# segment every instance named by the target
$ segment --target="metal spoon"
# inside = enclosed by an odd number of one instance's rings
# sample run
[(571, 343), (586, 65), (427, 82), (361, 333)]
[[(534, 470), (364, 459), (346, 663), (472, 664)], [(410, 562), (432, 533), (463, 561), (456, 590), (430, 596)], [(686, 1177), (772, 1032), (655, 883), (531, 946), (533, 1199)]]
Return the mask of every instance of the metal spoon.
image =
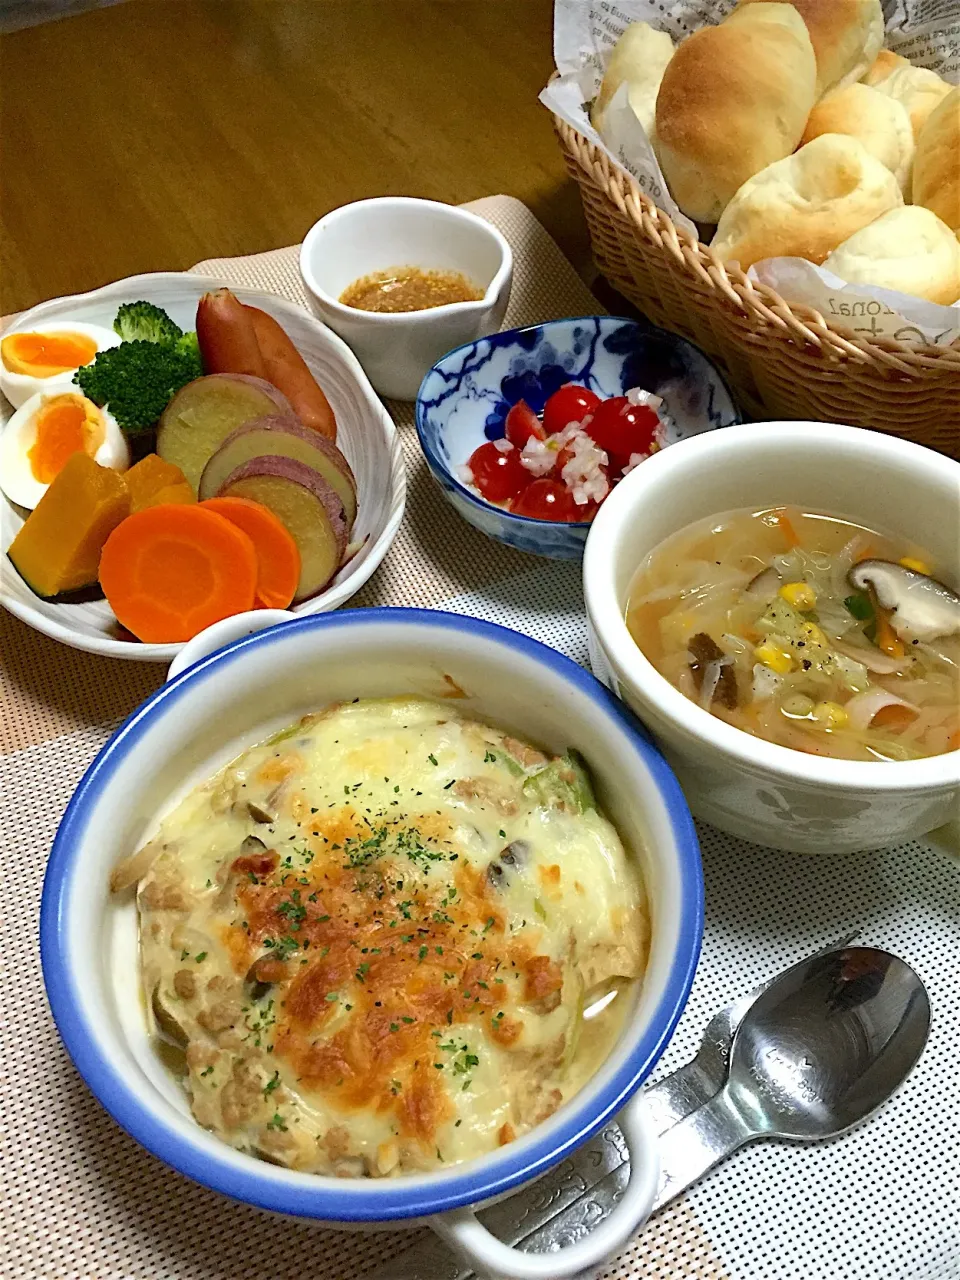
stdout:
[(662, 1182), (655, 1209), (668, 1202), (741, 1145), (759, 1138), (817, 1141), (837, 1136), (868, 1117), (893, 1095), (918, 1060), (928, 1036), (930, 1015), (927, 993), (914, 971), (895, 956), (874, 948), (852, 947), (818, 956), (785, 972), (753, 1002), (734, 1033), (726, 1084), (715, 1096), (664, 1135), (661, 1144)]
[[(801, 992), (807, 980), (821, 982), (819, 966), (841, 967), (841, 957), (882, 956), (887, 964), (887, 984), (909, 974), (909, 987), (916, 999), (911, 1016), (918, 1030), (915, 1052), (899, 1076), (891, 1081), (876, 1105), (880, 1105), (895, 1090), (923, 1049), (929, 1022), (929, 1008), (922, 984), (908, 967), (894, 957), (865, 948), (845, 949), (850, 938), (826, 951), (820, 952), (743, 996), (719, 1012), (707, 1026), (698, 1054), (691, 1062), (645, 1091), (657, 1129), (662, 1136), (663, 1174), (657, 1204), (659, 1208), (742, 1142), (758, 1136), (775, 1136), (772, 1130), (738, 1138), (734, 1146), (708, 1157), (702, 1136), (696, 1137), (696, 1120), (723, 1089), (735, 1039), (756, 1004), (775, 993), (774, 1008), (785, 992)], [(613, 1205), (626, 1181), (629, 1168), (619, 1131), (613, 1125), (526, 1191), (490, 1207), (480, 1215), (485, 1224), (504, 1240), (526, 1250), (545, 1251), (559, 1238), (568, 1243), (589, 1231), (601, 1213)], [(473, 1274), (456, 1260), (439, 1240), (429, 1235), (368, 1280), (466, 1280)], [(677, 1129), (687, 1131), (692, 1144), (691, 1171), (698, 1152), (702, 1166), (684, 1181), (681, 1168), (685, 1154), (673, 1143)], [(904, 1037), (900, 1019), (884, 1043)]]

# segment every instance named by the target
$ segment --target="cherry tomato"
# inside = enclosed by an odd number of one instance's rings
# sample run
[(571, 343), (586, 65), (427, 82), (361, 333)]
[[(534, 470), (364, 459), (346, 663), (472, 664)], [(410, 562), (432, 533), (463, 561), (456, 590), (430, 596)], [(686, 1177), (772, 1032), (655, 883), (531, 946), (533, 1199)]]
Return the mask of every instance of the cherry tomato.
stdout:
[(517, 449), (522, 450), (531, 436), (540, 441), (546, 439), (546, 431), (535, 413), (524, 400), (520, 400), (508, 412), (505, 423), (506, 437)]
[(599, 398), (595, 393), (588, 389), (573, 383), (567, 383), (560, 387), (546, 402), (543, 413), (543, 424), (548, 434), (558, 433), (571, 423), (579, 423), (601, 403)]
[(634, 406), (624, 397), (615, 397), (601, 402), (594, 412), (592, 420), (583, 428), (607, 454), (614, 469), (618, 472), (628, 465), (632, 454), (649, 454), (655, 442), (655, 433), (659, 423), (658, 415), (647, 406)]
[(468, 465), (474, 476), (474, 483), (484, 498), (494, 503), (504, 502), (514, 497), (529, 485), (532, 478), (530, 473), (521, 464), (519, 451), (515, 448), (505, 451), (499, 450), (494, 442), (487, 442), (474, 451), (469, 460)]
[(553, 521), (572, 521), (590, 518), (581, 514), (571, 495), (564, 484), (551, 479), (538, 479), (531, 484), (511, 502), (510, 508), (513, 513), (532, 518)]

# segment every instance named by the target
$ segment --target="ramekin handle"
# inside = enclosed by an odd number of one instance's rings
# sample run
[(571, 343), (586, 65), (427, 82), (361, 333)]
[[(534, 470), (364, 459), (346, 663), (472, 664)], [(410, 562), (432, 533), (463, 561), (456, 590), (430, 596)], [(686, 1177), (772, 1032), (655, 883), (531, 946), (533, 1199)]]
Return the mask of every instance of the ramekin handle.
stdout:
[(287, 610), (273, 609), (258, 609), (230, 616), (206, 628), (184, 644), (171, 663), (166, 676), (168, 682), (178, 676), (187, 668), (218, 649), (245, 636), (296, 617), (295, 613)]
[(659, 1170), (656, 1133), (643, 1095), (639, 1091), (616, 1118), (630, 1154), (629, 1180), (616, 1207), (582, 1240), (548, 1253), (528, 1253), (505, 1244), (490, 1233), (470, 1209), (452, 1210), (430, 1219), (430, 1224), (448, 1246), (465, 1259), (483, 1280), (565, 1280), (592, 1272), (624, 1246), (650, 1214), (658, 1188)]

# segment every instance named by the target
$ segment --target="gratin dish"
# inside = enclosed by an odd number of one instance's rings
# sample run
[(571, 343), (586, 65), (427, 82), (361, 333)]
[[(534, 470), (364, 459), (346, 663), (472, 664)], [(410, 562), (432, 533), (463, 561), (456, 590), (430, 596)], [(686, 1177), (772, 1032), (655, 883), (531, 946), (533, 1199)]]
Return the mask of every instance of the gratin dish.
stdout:
[[(278, 297), (240, 288), (233, 290), (241, 300), (264, 309), (282, 324), (328, 395), (337, 417), (340, 443), (357, 479), (359, 512), (352, 537), (363, 544), (355, 557), (342, 567), (328, 588), (294, 608), (301, 615), (334, 610), (355, 594), (379, 565), (394, 539), (403, 514), (405, 499), (405, 475), (397, 431), (373, 390), (355, 356), (341, 339), (303, 310)], [(103, 655), (134, 660), (170, 662), (181, 645), (140, 643), (121, 638), (113, 612), (104, 600), (80, 603), (41, 599), (27, 585), (3, 554), (24, 522), (21, 510), (0, 496), (0, 603), (30, 626), (73, 647)], [(194, 329), (197, 304), (204, 292), (221, 288), (221, 281), (187, 273), (156, 273), (127, 278), (88, 293), (48, 301), (23, 314), (7, 332), (26, 331), (48, 321), (71, 319), (111, 327), (119, 304), (147, 298), (167, 311), (186, 331)]]
[(691, 702), (657, 671), (635, 644), (624, 619), (630, 582), (644, 556), (667, 537), (695, 521), (736, 508), (760, 510), (782, 503), (841, 516), (860, 525), (924, 544), (941, 564), (956, 565), (960, 538), (960, 465), (917, 445), (857, 428), (800, 421), (751, 424), (732, 428), (719, 437), (701, 436), (656, 455), (619, 485), (595, 519), (584, 558), (584, 582), (593, 669), (644, 719), (675, 769), (694, 813), (731, 834), (765, 845), (797, 852), (832, 854), (889, 846), (924, 834), (956, 817), (960, 800), (960, 751), (893, 764), (816, 757), (757, 738), (728, 724)]
[[(46, 989), (61, 1036), (89, 1087), (120, 1124), (155, 1155), (202, 1184), (252, 1205), (341, 1226), (365, 1227), (426, 1219), (482, 1271), (557, 1279), (596, 1264), (625, 1241), (647, 1214), (656, 1188), (656, 1150), (638, 1091), (668, 1041), (686, 1001), (698, 958), (702, 926), (702, 880), (695, 831), (677, 782), (641, 727), (601, 684), (570, 660), (526, 637), (487, 622), (418, 610), (372, 609), (324, 617), (301, 618), (242, 639), (197, 662), (144, 703), (113, 736), (81, 781), (58, 831), (47, 870), (41, 915), (41, 948)], [(645, 977), (628, 1022), (610, 1057), (579, 1094), (531, 1133), (495, 1153), (438, 1174), (356, 1181), (300, 1174), (256, 1160), (223, 1144), (195, 1123), (178, 1085), (163, 1069), (148, 1039), (138, 987), (136, 910), (133, 901), (111, 902), (107, 880), (113, 863), (142, 842), (157, 821), (193, 784), (281, 725), (333, 701), (405, 693), (441, 697), (451, 689), (447, 676), (467, 695), (455, 706), (558, 751), (576, 745), (590, 765), (602, 805), (641, 864), (650, 904), (652, 943)], [(635, 1167), (629, 1188), (617, 1212), (586, 1242), (545, 1258), (517, 1254), (488, 1235), (471, 1212), (548, 1170), (619, 1112)]]
[(416, 402), (416, 423), (421, 447), (434, 477), (450, 503), (461, 516), (484, 533), (516, 549), (553, 558), (580, 559), (591, 524), (538, 520), (515, 514), (488, 501), (461, 480), (459, 472), (478, 445), (503, 437), (506, 416), (511, 406), (524, 399), (537, 414), (562, 383), (573, 382), (608, 398), (638, 387), (662, 397), (666, 444), (742, 421), (725, 380), (702, 351), (685, 340), (625, 318), (585, 315), (498, 333), (449, 351), (425, 376)]

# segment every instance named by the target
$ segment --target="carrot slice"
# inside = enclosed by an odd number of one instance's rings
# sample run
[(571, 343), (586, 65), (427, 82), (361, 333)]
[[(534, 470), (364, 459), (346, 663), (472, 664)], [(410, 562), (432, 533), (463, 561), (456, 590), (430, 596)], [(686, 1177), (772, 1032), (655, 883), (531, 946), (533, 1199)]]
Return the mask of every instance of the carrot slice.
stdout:
[(121, 625), (143, 641), (157, 643), (186, 641), (211, 623), (252, 608), (257, 580), (257, 558), (251, 538), (222, 516), (196, 505), (160, 505), (146, 508), (122, 521), (108, 538), (101, 557), (99, 575), (102, 588)]
[(206, 500), (200, 504), (201, 508), (212, 511), (233, 523), (252, 540), (257, 557), (258, 569), (254, 608), (286, 608), (292, 601), (298, 585), (301, 571), (301, 558), (297, 542), (278, 517), (261, 503), (237, 496), (225, 496)]
[(918, 713), (911, 708), (895, 704), (890, 704), (881, 708), (870, 721), (871, 727), (890, 729), (896, 731), (901, 731), (910, 726)]

